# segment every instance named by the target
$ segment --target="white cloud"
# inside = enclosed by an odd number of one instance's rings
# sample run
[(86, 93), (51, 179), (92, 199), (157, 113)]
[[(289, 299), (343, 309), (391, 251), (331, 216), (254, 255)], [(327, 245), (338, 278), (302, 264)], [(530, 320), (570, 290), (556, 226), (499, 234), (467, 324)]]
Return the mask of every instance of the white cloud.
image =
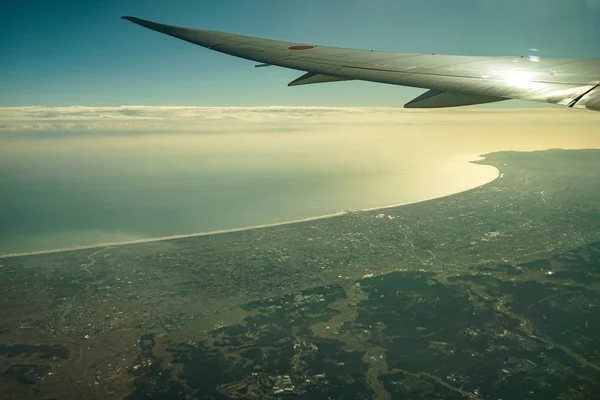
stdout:
[(126, 130), (161, 129), (186, 129), (197, 128), (199, 123), (207, 122), (238, 121), (254, 123), (321, 118), (325, 116), (358, 115), (377, 114), (381, 113), (381, 109), (355, 108), (296, 107), (199, 107), (177, 106), (140, 106), (94, 107), (75, 106), (69, 107), (34, 107), (10, 107), (0, 108), (0, 130), (8, 131), (23, 130), (112, 130), (121, 129)]
[(308, 130), (312, 127), (320, 127), (391, 124), (407, 125), (455, 124), (459, 123), (478, 124), (494, 123), (515, 124), (525, 124), (529, 121), (549, 120), (553, 123), (575, 123), (588, 121), (597, 116), (593, 113), (560, 108), (515, 109), (475, 107), (428, 110), (407, 110), (400, 108), (358, 107), (285, 107), (281, 106), (259, 107), (200, 107), (178, 106), (140, 106), (94, 107), (77, 106), (65, 107), (50, 107), (33, 106), (29, 107), (0, 107), (0, 132), (64, 132), (160, 132), (171, 133), (180, 132), (215, 133), (231, 131), (262, 130), (277, 131)]

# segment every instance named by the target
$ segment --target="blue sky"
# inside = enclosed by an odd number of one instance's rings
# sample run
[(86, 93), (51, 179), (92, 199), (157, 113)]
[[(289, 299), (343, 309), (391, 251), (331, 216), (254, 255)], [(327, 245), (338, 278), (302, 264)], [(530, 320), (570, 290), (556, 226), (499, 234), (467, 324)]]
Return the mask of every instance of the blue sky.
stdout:
[(275, 68), (254, 69), (252, 62), (233, 58), (155, 33), (120, 19), (121, 15), (130, 15), (171, 24), (232, 32), (278, 39), (343, 47), (366, 48), (394, 51), (487, 55), (524, 55), (537, 48), (541, 56), (600, 58), (600, 0), (342, 0), (318, 0), (288, 1), (275, 0), (163, 1), (152, 0), (46, 1), (24, 0), (0, 4), (0, 106), (46, 105), (51, 106), (82, 105), (186, 105), (209, 106), (300, 105), (355, 105), (400, 106), (422, 91), (363, 82), (349, 82), (289, 88), (285, 85), (298, 76), (298, 72)]

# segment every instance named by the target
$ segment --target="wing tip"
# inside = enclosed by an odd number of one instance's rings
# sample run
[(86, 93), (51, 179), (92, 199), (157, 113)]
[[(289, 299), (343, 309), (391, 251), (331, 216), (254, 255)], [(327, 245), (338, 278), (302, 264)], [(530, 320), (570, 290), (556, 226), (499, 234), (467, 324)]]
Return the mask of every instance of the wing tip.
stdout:
[(168, 31), (169, 28), (176, 28), (172, 26), (143, 19), (131, 16), (122, 16), (121, 18), (143, 27), (163, 33), (170, 34)]
[(142, 26), (146, 26), (146, 27), (153, 24), (157, 25), (159, 24), (154, 23), (154, 22), (135, 17), (131, 16), (122, 16), (121, 18), (123, 19)]

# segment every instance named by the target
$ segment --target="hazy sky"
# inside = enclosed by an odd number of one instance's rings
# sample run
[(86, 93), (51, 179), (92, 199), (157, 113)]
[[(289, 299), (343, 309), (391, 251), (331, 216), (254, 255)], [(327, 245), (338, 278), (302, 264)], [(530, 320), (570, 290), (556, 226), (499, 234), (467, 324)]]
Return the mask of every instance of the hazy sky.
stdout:
[(350, 82), (289, 88), (285, 84), (299, 76), (298, 72), (277, 68), (254, 69), (252, 62), (236, 59), (152, 32), (120, 19), (121, 15), (131, 15), (177, 25), (204, 28), (279, 39), (336, 46), (411, 52), (427, 52), (482, 55), (524, 55), (537, 48), (539, 56), (582, 57), (600, 57), (600, 0), (307, 0), (299, 1), (263, 0), (244, 1), (236, 0), (185, 0), (177, 1), (149, 0), (55, 1), (24, 0), (3, 2), (0, 6), (0, 105), (115, 105), (132, 104), (155, 105), (364, 105), (399, 106), (419, 94), (420, 90), (368, 83)]

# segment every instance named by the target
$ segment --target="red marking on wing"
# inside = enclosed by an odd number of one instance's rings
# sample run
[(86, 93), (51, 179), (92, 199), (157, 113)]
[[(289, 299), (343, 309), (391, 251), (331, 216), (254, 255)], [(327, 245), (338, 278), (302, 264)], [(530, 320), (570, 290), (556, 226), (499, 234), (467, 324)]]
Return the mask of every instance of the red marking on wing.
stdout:
[(295, 45), (297, 46), (292, 46), (287, 49), (291, 50), (305, 50), (312, 49), (316, 46), (306, 45)]

